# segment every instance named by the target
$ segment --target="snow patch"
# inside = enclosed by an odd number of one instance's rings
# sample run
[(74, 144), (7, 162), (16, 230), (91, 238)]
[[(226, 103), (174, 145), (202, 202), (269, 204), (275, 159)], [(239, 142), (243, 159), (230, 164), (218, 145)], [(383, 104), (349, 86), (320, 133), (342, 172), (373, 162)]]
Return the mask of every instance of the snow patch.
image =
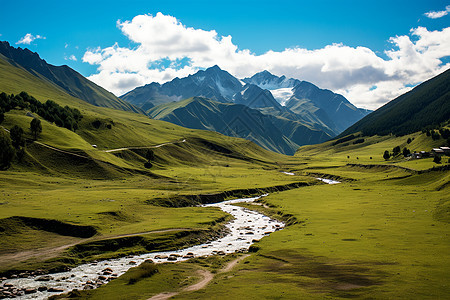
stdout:
[(293, 88), (281, 88), (277, 89), (271, 90), (270, 91), (275, 99), (283, 106), (285, 106), (286, 102), (292, 97), (294, 93)]

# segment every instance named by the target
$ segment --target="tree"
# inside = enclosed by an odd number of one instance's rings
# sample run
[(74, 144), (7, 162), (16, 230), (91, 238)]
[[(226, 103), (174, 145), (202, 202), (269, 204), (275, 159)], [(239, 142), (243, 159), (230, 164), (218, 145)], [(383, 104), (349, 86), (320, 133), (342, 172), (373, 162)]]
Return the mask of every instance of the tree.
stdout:
[(407, 144), (410, 144), (412, 141), (412, 139), (410, 138), (407, 139)]
[(393, 156), (395, 156), (399, 154), (401, 150), (400, 151), (400, 146), (397, 146), (393, 148)]
[(441, 163), (441, 156), (440, 155), (436, 155), (433, 160), (434, 163), (439, 164)]
[(0, 124), (3, 122), (5, 117), (4, 113), (0, 108)]
[(405, 147), (404, 149), (403, 147), (403, 156), (406, 157), (411, 153), (411, 151)]
[(390, 157), (389, 151), (387, 150), (386, 149), (383, 155), (383, 158), (386, 160), (388, 160)]
[(25, 140), (23, 134), (24, 132), (22, 128), (17, 125), (15, 125), (11, 128), (10, 133), (10, 137), (14, 148), (18, 149), (25, 144)]
[(38, 135), (42, 132), (42, 128), (41, 121), (39, 119), (35, 118), (30, 122), (30, 128), (31, 132), (33, 135), (35, 140), (36, 140)]
[(13, 159), (15, 152), (10, 139), (7, 134), (6, 134), (2, 131), (0, 131), (0, 170), (4, 170), (10, 167), (12, 159)]

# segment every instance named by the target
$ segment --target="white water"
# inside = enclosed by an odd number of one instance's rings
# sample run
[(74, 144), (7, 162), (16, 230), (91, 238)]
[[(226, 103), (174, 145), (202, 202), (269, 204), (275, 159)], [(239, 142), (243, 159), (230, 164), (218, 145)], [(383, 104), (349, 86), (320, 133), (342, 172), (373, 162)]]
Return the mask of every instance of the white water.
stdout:
[(341, 183), (341, 182), (329, 179), (321, 178), (315, 178), (322, 181), (328, 184), (336, 184)]
[[(66, 292), (76, 289), (82, 290), (86, 285), (87, 280), (93, 282), (92, 286), (97, 287), (102, 283), (94, 284), (98, 281), (98, 277), (103, 274), (102, 270), (109, 268), (118, 276), (123, 274), (132, 267), (136, 266), (148, 259), (152, 259), (156, 263), (170, 262), (166, 259), (154, 259), (158, 255), (165, 255), (176, 254), (181, 256), (175, 261), (181, 261), (189, 258), (182, 258), (188, 253), (193, 253), (195, 257), (213, 255), (222, 250), (226, 254), (248, 249), (254, 240), (258, 240), (270, 233), (283, 228), (284, 224), (268, 217), (257, 212), (233, 205), (231, 204), (242, 202), (251, 202), (261, 197), (238, 199), (226, 201), (218, 203), (205, 205), (207, 207), (218, 207), (224, 211), (232, 215), (235, 219), (226, 225), (230, 233), (218, 240), (177, 251), (152, 253), (116, 259), (81, 265), (67, 272), (50, 274), (54, 279), (44, 282), (35, 280), (38, 276), (23, 278), (9, 279), (2, 283), (10, 283), (17, 289), (30, 288), (37, 288), (43, 286), (50, 288), (55, 288), (62, 289)], [(14, 298), (15, 299), (45, 299), (51, 295), (59, 294), (60, 292), (53, 293), (45, 291), (39, 292)], [(103, 284), (108, 281), (102, 281)]]

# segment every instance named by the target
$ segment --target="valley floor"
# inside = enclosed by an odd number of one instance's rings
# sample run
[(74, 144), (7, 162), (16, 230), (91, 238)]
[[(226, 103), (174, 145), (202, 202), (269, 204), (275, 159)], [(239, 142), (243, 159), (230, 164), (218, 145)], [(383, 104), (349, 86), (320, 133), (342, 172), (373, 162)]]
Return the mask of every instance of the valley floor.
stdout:
[[(38, 269), (56, 271), (85, 262), (151, 251), (178, 249), (215, 237), (229, 217), (218, 209), (192, 206), (194, 200), (225, 197), (238, 197), (271, 191), (269, 196), (262, 198), (260, 205), (246, 205), (287, 222), (287, 228), (260, 239), (245, 258), (237, 254), (221, 257), (196, 258), (185, 262), (158, 265), (156, 273), (143, 277), (141, 267), (133, 268), (121, 277), (95, 290), (72, 293), (71, 297), (87, 299), (148, 299), (156, 295), (169, 295), (176, 299), (259, 299), (263, 298), (310, 299), (360, 298), (385, 299), (445, 299), (448, 295), (448, 275), (450, 271), (450, 201), (449, 190), (450, 172), (444, 168), (425, 171), (434, 165), (430, 159), (410, 163), (402, 159), (384, 162), (381, 157), (369, 157), (368, 151), (355, 154), (310, 155), (279, 158), (275, 161), (247, 161), (224, 157), (207, 165), (176, 165), (152, 170), (154, 176), (138, 175), (102, 180), (28, 172), (17, 169), (0, 173), (0, 238), (0, 270), (4, 275)], [(329, 185), (319, 181), (315, 177), (335, 179), (342, 183)], [(43, 220), (58, 220), (56, 230), (50, 230)], [(67, 234), (72, 225), (86, 234)], [(229, 267), (224, 266), (240, 257), (240, 262)], [(187, 141), (181, 147), (190, 147)]]

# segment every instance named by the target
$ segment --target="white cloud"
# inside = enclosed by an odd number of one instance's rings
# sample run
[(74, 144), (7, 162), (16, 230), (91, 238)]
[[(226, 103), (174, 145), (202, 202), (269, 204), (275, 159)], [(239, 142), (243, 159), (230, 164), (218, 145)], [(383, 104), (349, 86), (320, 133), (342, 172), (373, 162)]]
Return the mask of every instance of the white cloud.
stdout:
[(35, 36), (29, 33), (26, 34), (26, 35), (19, 40), (16, 44), (23, 44), (30, 45), (34, 40), (39, 39), (45, 39), (47, 38), (40, 35), (37, 35)]
[(448, 5), (445, 10), (441, 11), (436, 11), (438, 12), (432, 11), (428, 12), (424, 14), (425, 16), (429, 18), (434, 19), (440, 18), (447, 15), (450, 11), (450, 5)]
[(73, 55), (67, 56), (69, 57), (65, 56), (64, 59), (67, 60), (77, 61), (77, 60), (76, 56), (72, 54)]
[[(134, 88), (154, 81), (162, 83), (177, 77), (183, 77), (216, 64), (239, 78), (250, 76), (259, 71), (267, 70), (277, 75), (282, 75), (312, 82), (322, 88), (326, 88), (342, 94), (356, 105), (373, 109), (410, 89), (410, 87), (430, 78), (449, 68), (450, 64), (443, 65), (442, 58), (450, 55), (450, 27), (439, 31), (430, 31), (422, 27), (412, 29), (409, 35), (397, 36), (390, 39), (392, 47), (384, 52), (387, 58), (383, 58), (367, 47), (352, 47), (341, 44), (332, 44), (320, 49), (311, 50), (298, 47), (287, 48), (282, 51), (269, 51), (258, 56), (247, 49), (239, 49), (237, 45), (233, 44), (231, 36), (219, 36), (215, 30), (208, 31), (186, 27), (175, 18), (159, 13), (155, 16), (149, 15), (138, 15), (130, 21), (117, 22), (117, 26), (132, 42), (137, 43), (135, 47), (120, 47), (117, 43), (107, 48), (94, 48), (86, 51), (82, 60), (93, 65), (98, 65), (98, 72), (88, 78), (116, 94), (121, 95)], [(179, 67), (180, 59), (189, 63)]]

